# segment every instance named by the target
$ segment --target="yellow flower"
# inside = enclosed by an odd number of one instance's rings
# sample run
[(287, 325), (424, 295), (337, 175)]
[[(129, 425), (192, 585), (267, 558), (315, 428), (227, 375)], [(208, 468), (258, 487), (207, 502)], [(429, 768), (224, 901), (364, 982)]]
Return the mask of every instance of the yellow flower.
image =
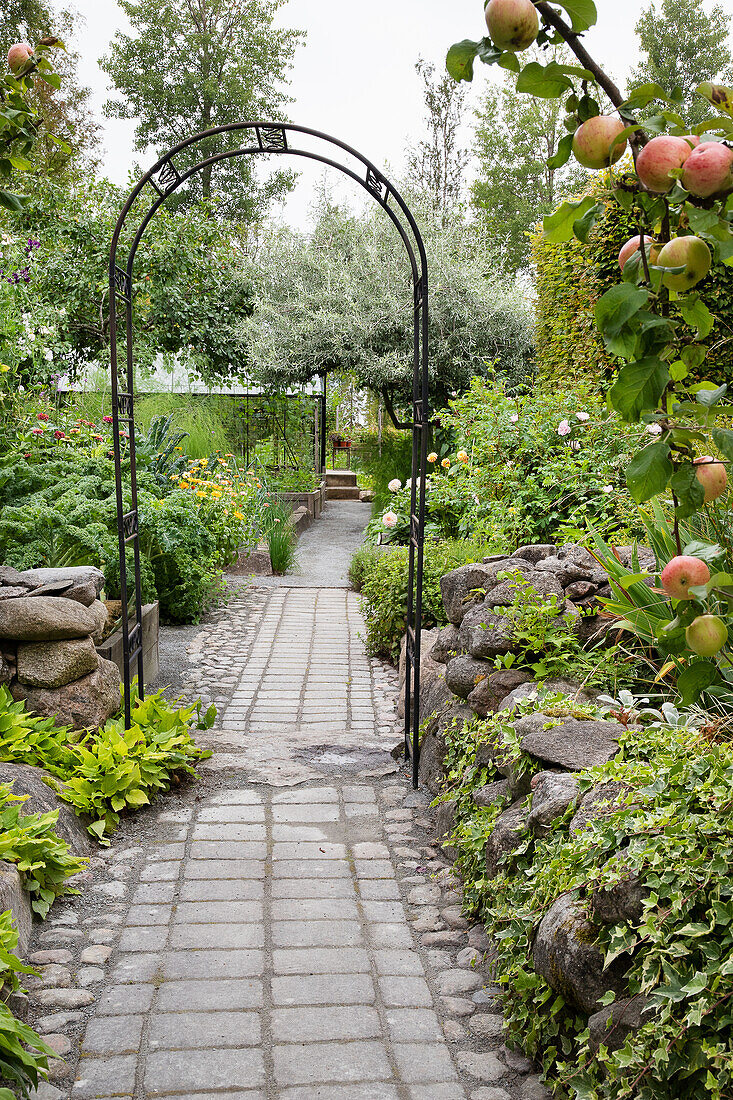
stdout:
[(465, 450), (461, 450), (457, 452), (456, 457), (458, 461), (465, 464), (470, 460), (468, 454)]
[(427, 461), (430, 463), (435, 463), (437, 460), (438, 456), (436, 452), (431, 452), (427, 457)]
[(182, 481), (179, 483), (179, 487), (185, 489), (190, 487), (188, 482), (186, 481)]
[(244, 519), (244, 514), (238, 511), (235, 511), (233, 514), (237, 519), (242, 520)]
[(198, 492), (197, 490), (196, 496), (199, 498), (205, 498), (206, 494), (205, 492), (199, 490)]
[(441, 461), (441, 466), (446, 469), (450, 467), (450, 461), (447, 457)]

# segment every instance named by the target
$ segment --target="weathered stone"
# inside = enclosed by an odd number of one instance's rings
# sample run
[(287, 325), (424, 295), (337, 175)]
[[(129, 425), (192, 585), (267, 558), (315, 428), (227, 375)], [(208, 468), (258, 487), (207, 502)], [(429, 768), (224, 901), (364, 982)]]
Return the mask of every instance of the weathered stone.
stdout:
[(575, 602), (585, 599), (595, 594), (597, 590), (597, 586), (591, 581), (580, 580), (582, 581), (576, 581), (566, 587), (564, 595)]
[(99, 728), (120, 708), (120, 677), (117, 665), (100, 657), (97, 670), (71, 683), (59, 688), (33, 688), (17, 683), (13, 685), (12, 692), (14, 699), (23, 699), (32, 712), (47, 717), (57, 716), (58, 724), (70, 726), (75, 729)]
[(34, 999), (39, 1003), (46, 1006), (54, 1006), (67, 1009), (74, 1009), (84, 1007), (93, 1003), (95, 999), (94, 995), (87, 990), (81, 989), (43, 989), (34, 993)]
[(499, 1038), (503, 1033), (504, 1023), (502, 1016), (488, 1013), (481, 1013), (472, 1017), (468, 1025), (470, 1033), (475, 1037), (482, 1040)]
[(455, 859), (456, 851), (447, 843), (453, 832), (457, 807), (457, 800), (451, 799), (439, 803), (437, 809), (435, 823), (436, 836), (444, 851), (451, 859)]
[(447, 930), (445, 931), (439, 931), (427, 932), (422, 938), (423, 944), (428, 947), (443, 946), (457, 946), (465, 942), (465, 933), (460, 931)]
[(0, 605), (0, 637), (21, 641), (42, 641), (83, 637), (91, 634), (95, 628), (95, 621), (84, 606), (73, 600), (54, 596), (25, 597), (2, 601)]
[(631, 998), (619, 1000), (593, 1014), (588, 1021), (590, 1047), (595, 1050), (602, 1044), (612, 1051), (620, 1049), (625, 1043), (627, 1038), (638, 1031), (646, 1021), (643, 1017), (648, 1001), (644, 995), (637, 995)]
[(616, 874), (622, 868), (623, 878), (609, 887), (594, 886), (589, 898), (589, 913), (595, 921), (607, 924), (629, 923), (636, 924), (641, 921), (644, 910), (643, 903), (649, 892), (637, 874), (625, 867), (626, 850), (622, 850), (609, 860), (603, 868), (602, 879), (608, 874)]
[(13, 795), (27, 797), (22, 810), (23, 814), (58, 812), (58, 819), (54, 827), (55, 832), (68, 844), (75, 855), (86, 856), (90, 849), (90, 841), (86, 828), (69, 804), (59, 799), (44, 780), (49, 775), (43, 769), (28, 765), (5, 762), (0, 762), (0, 784), (13, 783)]
[(444, 763), (446, 751), (445, 732), (454, 725), (463, 725), (464, 722), (473, 718), (473, 713), (465, 704), (457, 702), (443, 679), (443, 685), (447, 697), (453, 701), (446, 704), (424, 724), (420, 749), (419, 772), (420, 781), (432, 794), (436, 794), (441, 790), (444, 774)]
[(509, 1072), (494, 1053), (458, 1052), (456, 1057), (460, 1069), (475, 1079), (491, 1083), (501, 1080)]
[(467, 564), (449, 572), (442, 577), (440, 583), (444, 606), (449, 621), (455, 625), (460, 625), (471, 606), (483, 600), (485, 593), (496, 585), (497, 573), (495, 567), (482, 564)]
[(445, 667), (445, 682), (450, 691), (462, 699), (467, 699), (478, 683), (489, 675), (492, 667), (485, 661), (481, 661), (467, 655), (460, 655), (449, 660)]
[(456, 965), (461, 968), (466, 969), (474, 969), (481, 964), (482, 956), (475, 948), (468, 946), (459, 952), (456, 957)]
[(88, 606), (97, 598), (104, 585), (104, 574), (94, 566), (79, 566), (81, 567), (41, 568), (26, 570), (21, 575), (23, 584), (30, 582), (34, 587), (54, 585), (64, 586), (64, 596)]
[(22, 684), (33, 687), (52, 688), (61, 687), (94, 671), (98, 666), (99, 659), (91, 637), (48, 642), (23, 643), (18, 646), (17, 661), (17, 677)]
[(52, 1033), (57, 1032), (71, 1023), (77, 1022), (81, 1017), (81, 1013), (77, 1011), (55, 1013), (41, 1017), (34, 1022), (34, 1029), (43, 1034)]
[(441, 900), (441, 888), (434, 884), (427, 883), (416, 887), (409, 891), (407, 898), (408, 902), (413, 905), (434, 905)]
[(471, 1091), (471, 1100), (512, 1100), (509, 1093), (503, 1088), (496, 1086), (485, 1086)]
[(464, 919), (460, 906), (449, 906), (441, 911), (441, 916), (450, 929), (468, 929), (468, 922)]
[(522, 750), (548, 763), (559, 765), (570, 770), (581, 770), (588, 767), (607, 763), (618, 751), (617, 739), (624, 730), (619, 723), (594, 719), (582, 720), (571, 717), (557, 720), (540, 713), (533, 713), (515, 721), (515, 731), (520, 740)]
[(24, 579), (24, 574), (11, 566), (5, 565), (0, 566), (0, 586), (20, 587), (25, 591), (35, 586), (30, 582)]
[(29, 956), (28, 961), (31, 965), (38, 966), (42, 966), (50, 964), (64, 964), (73, 961), (73, 954), (69, 951), (65, 949), (60, 949), (56, 950), (45, 950), (34, 952)]
[(49, 1047), (60, 1057), (64, 1057), (69, 1054), (72, 1048), (72, 1044), (68, 1037), (60, 1033), (49, 1033), (44, 1036), (44, 1040)]
[(624, 974), (628, 964), (617, 958), (604, 971), (604, 957), (596, 945), (597, 931), (588, 916), (585, 905), (570, 892), (560, 896), (546, 913), (538, 927), (532, 950), (532, 960), (535, 969), (555, 991), (561, 993), (567, 1002), (589, 1015), (600, 1009), (599, 999), (612, 990), (619, 995), (625, 988)]
[(107, 962), (112, 952), (112, 948), (105, 945), (94, 945), (83, 950), (81, 956), (80, 960), (82, 964), (100, 965)]
[(533, 781), (534, 792), (528, 822), (530, 829), (536, 833), (542, 833), (578, 799), (579, 789), (579, 782), (571, 773), (563, 773), (547, 771), (538, 774)]
[(441, 998), (442, 1003), (447, 1012), (453, 1015), (461, 1018), (471, 1016), (476, 1010), (476, 1004), (465, 998), (446, 996)]
[[(438, 634), (437, 629), (421, 631), (420, 652), (420, 723), (431, 714), (442, 703), (447, 691), (442, 683), (443, 666), (431, 658), (430, 654)], [(401, 642), (399, 665), (399, 687), (397, 713), (399, 718), (404, 718), (404, 703), (406, 668), (406, 635), (404, 635)]]
[(67, 988), (71, 986), (71, 973), (67, 967), (56, 963), (51, 963), (41, 967), (38, 976), (31, 976), (27, 981), (28, 988)]
[(459, 632), (457, 627), (451, 623), (439, 631), (437, 639), (433, 645), (430, 654), (431, 660), (441, 663), (446, 663), (450, 658), (459, 654), (460, 650)]
[[(563, 603), (565, 594), (562, 586), (558, 580), (552, 573), (538, 571), (533, 568), (517, 570), (513, 569), (510, 564), (511, 571), (519, 574), (527, 584), (532, 586), (536, 595), (541, 602), (548, 602), (555, 596), (559, 611)], [(485, 606), (492, 608), (509, 606), (514, 603), (519, 588), (524, 587), (515, 580), (506, 579), (499, 584), (488, 593), (484, 602)]]
[(15, 669), (13, 665), (11, 665), (3, 654), (0, 654), (0, 684), (6, 684), (10, 683), (15, 673)]
[(552, 1093), (550, 1089), (544, 1086), (538, 1076), (533, 1076), (527, 1078), (521, 1085), (518, 1094), (518, 1100), (552, 1100)]
[(21, 878), (16, 866), (0, 860), (0, 912), (11, 910), (13, 922), (18, 934), (18, 942), (16, 953), (23, 955), (27, 954), (32, 928), (32, 911), (29, 896), (23, 888)]
[(525, 799), (511, 806), (500, 815), (487, 841), (485, 853), (485, 861), (487, 877), (494, 878), (498, 873), (504, 856), (522, 846), (526, 837), (529, 808)]
[(532, 677), (527, 673), (517, 669), (505, 669), (496, 671), (480, 681), (467, 698), (467, 702), (476, 715), (486, 717), (497, 710), (502, 700), (519, 685), (532, 681)]
[(510, 793), (509, 783), (505, 778), (488, 784), (474, 791), (472, 797), (474, 804), (480, 807), (487, 807), (492, 805), (500, 799), (507, 798)]
[(555, 555), (557, 548), (556, 544), (530, 544), (521, 546), (515, 551), (514, 557), (526, 560), (534, 564), (545, 558)]
[(29, 595), (28, 589), (20, 586), (11, 586), (9, 587), (0, 587), (0, 601), (19, 598)]
[(630, 788), (625, 784), (619, 781), (611, 781), (606, 783), (597, 785), (584, 796), (577, 811), (572, 818), (570, 824), (570, 832), (577, 832), (586, 828), (595, 820), (611, 815), (626, 803)]
[(480, 988), (483, 983), (482, 975), (462, 968), (456, 970), (452, 970), (442, 973), (438, 980), (438, 988), (441, 995), (450, 996), (470, 992)]
[(95, 628), (92, 633), (92, 637), (95, 644), (100, 644), (102, 641), (109, 622), (109, 613), (105, 604), (96, 599), (88, 608), (89, 613), (94, 617), (95, 623)]
[(473, 658), (492, 658), (512, 652), (517, 646), (514, 626), (509, 616), (498, 613), (483, 604), (466, 614), (460, 628), (460, 639), (462, 647), (467, 650)]

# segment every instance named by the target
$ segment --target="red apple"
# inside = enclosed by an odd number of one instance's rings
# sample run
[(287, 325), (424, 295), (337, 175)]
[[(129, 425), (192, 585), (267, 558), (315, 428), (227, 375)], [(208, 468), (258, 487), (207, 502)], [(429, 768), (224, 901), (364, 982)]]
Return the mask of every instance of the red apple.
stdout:
[(625, 128), (624, 122), (614, 116), (595, 116), (581, 125), (576, 132), (573, 139), (573, 153), (580, 164), (588, 168), (601, 169), (618, 161), (627, 148), (626, 140), (617, 141), (618, 136)]
[(697, 557), (686, 555), (682, 555), (674, 558), (666, 565), (660, 576), (661, 583), (666, 593), (674, 599), (681, 600), (688, 600), (694, 598), (689, 592), (690, 586), (705, 585), (710, 579), (710, 572), (706, 563)]
[(702, 143), (692, 151), (684, 166), (682, 185), (693, 195), (705, 198), (733, 189), (733, 152), (721, 142), (711, 141)]
[(515, 51), (523, 51), (533, 44), (539, 31), (539, 16), (532, 0), (490, 0), (485, 9), (485, 17), (490, 36), (495, 46), (502, 50)]
[(21, 42), (11, 46), (8, 52), (8, 65), (13, 73), (17, 73), (21, 70), (33, 53), (33, 48), (28, 42)]
[(636, 170), (640, 180), (649, 191), (666, 194), (673, 186), (676, 180), (669, 174), (671, 170), (681, 168), (692, 152), (691, 146), (685, 138), (666, 135), (661, 135), (650, 140), (637, 157)]
[(672, 268), (684, 267), (685, 270), (679, 273), (670, 273), (663, 276), (664, 285), (670, 289), (681, 291), (689, 290), (702, 280), (709, 273), (712, 263), (712, 255), (706, 243), (694, 235), (675, 238), (663, 246), (657, 258), (658, 266)]
[(728, 639), (728, 630), (723, 620), (718, 615), (703, 615), (698, 617), (687, 627), (685, 632), (687, 644), (692, 651), (703, 657), (714, 657), (726, 643)]
[[(641, 243), (641, 236), (637, 235), (628, 240), (619, 253), (618, 261), (621, 269), (623, 271), (626, 263), (635, 253), (639, 251)], [(654, 264), (656, 261), (660, 247), (653, 239), (645, 235), (644, 240), (645, 250), (648, 262)]]
[(723, 464), (714, 460), (711, 456), (703, 456), (694, 460), (694, 465), (698, 467), (696, 473), (697, 479), (703, 487), (705, 492), (705, 503), (715, 500), (727, 489), (727, 471)]

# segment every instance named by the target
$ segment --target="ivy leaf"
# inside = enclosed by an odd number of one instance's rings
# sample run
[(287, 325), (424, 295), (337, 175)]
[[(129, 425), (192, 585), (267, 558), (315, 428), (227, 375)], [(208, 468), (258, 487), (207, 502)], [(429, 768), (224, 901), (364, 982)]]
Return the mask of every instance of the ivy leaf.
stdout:
[(626, 365), (620, 370), (616, 381), (609, 391), (609, 399), (612, 405), (628, 423), (638, 421), (643, 412), (655, 409), (669, 380), (669, 372), (666, 364), (656, 356), (650, 356)]
[(714, 683), (720, 682), (721, 678), (720, 672), (716, 664), (712, 662), (701, 660), (688, 665), (679, 675), (677, 681), (677, 688), (681, 695), (683, 706), (689, 706), (696, 702), (702, 692)]
[(621, 283), (611, 288), (600, 298), (595, 307), (595, 314), (597, 325), (600, 331), (611, 335), (618, 334), (623, 325), (627, 323), (647, 302), (649, 295), (647, 291), (627, 283)]
[(516, 80), (516, 91), (534, 96), (539, 98), (552, 99), (560, 97), (564, 91), (573, 89), (572, 82), (557, 62), (550, 62), (546, 67), (537, 62), (531, 62), (524, 67)]
[(627, 467), (626, 474), (627, 485), (634, 500), (641, 504), (664, 491), (674, 470), (670, 457), (670, 448), (666, 443), (658, 442), (646, 447), (632, 458)]
[(704, 489), (697, 477), (695, 468), (690, 463), (686, 463), (676, 470), (670, 482), (670, 488), (677, 498), (679, 503), (676, 510), (679, 518), (686, 518), (698, 511), (704, 502)]
[(587, 211), (596, 204), (591, 196), (587, 196), (576, 202), (565, 202), (555, 211), (543, 219), (544, 234), (548, 242), (555, 244), (563, 243), (572, 239), (573, 235), (573, 228), (576, 221), (580, 220)]
[(548, 167), (555, 169), (562, 167), (567, 163), (571, 155), (574, 133), (569, 133), (560, 140), (557, 150), (546, 162)]
[(572, 22), (573, 31), (580, 33), (587, 30), (597, 22), (597, 9), (594, 0), (557, 0), (558, 5), (566, 11)]

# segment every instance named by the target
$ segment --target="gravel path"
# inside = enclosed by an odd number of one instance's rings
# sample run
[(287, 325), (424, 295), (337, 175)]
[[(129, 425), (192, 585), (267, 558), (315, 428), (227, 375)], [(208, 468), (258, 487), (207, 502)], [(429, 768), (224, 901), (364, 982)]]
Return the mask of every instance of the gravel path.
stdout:
[(32, 1018), (59, 1054), (40, 1100), (142, 1100), (166, 1096), (208, 1100), (539, 1100), (547, 1095), (529, 1061), (502, 1045), (500, 996), (485, 978), (486, 934), (462, 918), (457, 878), (433, 842), (434, 826), (426, 795), (413, 791), (389, 751), (401, 737), (395, 710), (396, 672), (364, 654), (357, 596), (327, 579), (343, 575), (359, 521), (354, 505), (330, 505), (328, 519), (308, 532), (307, 554), (316, 565), (300, 585), (255, 586), (196, 629), (179, 655), (188, 691), (204, 691), (221, 706), (216, 728), (201, 737), (214, 750), (198, 781), (125, 823), (112, 848), (92, 861), (83, 896), (59, 909), (36, 938), (32, 959), (43, 971), (32, 992)]

